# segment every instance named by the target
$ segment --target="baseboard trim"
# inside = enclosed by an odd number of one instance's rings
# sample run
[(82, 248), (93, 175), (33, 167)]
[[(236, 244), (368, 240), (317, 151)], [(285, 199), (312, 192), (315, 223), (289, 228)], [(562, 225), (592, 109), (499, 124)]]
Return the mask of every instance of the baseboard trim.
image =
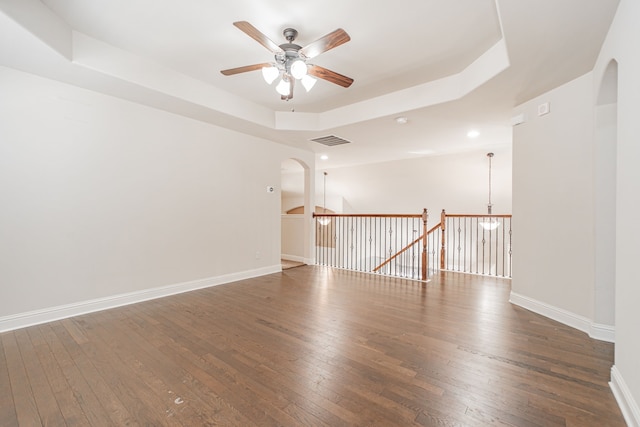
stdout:
[(592, 338), (608, 342), (615, 342), (615, 327), (607, 325), (596, 324), (587, 318), (568, 311), (536, 300), (513, 292), (511, 292), (509, 301), (514, 304), (536, 313), (544, 316), (584, 332)]
[(89, 313), (132, 304), (223, 284), (280, 272), (281, 264), (213, 277), (128, 293), (53, 307), (8, 316), (0, 317), (0, 332), (4, 332), (18, 329)]
[(595, 339), (606, 342), (615, 343), (615, 327), (610, 325), (606, 325), (594, 323), (592, 323), (589, 333), (589, 336)]
[(629, 427), (640, 427), (640, 410), (636, 401), (635, 401), (622, 376), (614, 364), (611, 370), (611, 379), (609, 385), (620, 408), (626, 422)]
[(281, 257), (282, 259), (295, 262), (300, 262), (305, 263), (305, 258), (300, 256), (284, 254), (282, 254)]

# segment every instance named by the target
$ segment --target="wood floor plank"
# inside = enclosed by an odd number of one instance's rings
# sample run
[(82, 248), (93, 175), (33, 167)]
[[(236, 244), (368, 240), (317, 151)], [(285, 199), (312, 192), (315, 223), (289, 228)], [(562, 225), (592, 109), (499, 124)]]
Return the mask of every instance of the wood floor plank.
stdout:
[[(259, 396), (239, 382), (228, 372), (211, 363), (205, 359), (204, 354), (198, 354), (199, 345), (194, 341), (186, 339), (182, 334), (175, 334), (177, 326), (168, 321), (159, 323), (154, 334), (159, 343), (165, 343), (158, 346), (159, 351), (172, 360), (186, 372), (190, 382), (203, 389), (203, 393), (230, 413), (229, 417), (236, 421), (232, 425), (247, 425), (253, 423), (264, 425), (278, 425), (277, 420), (284, 415), (273, 406), (265, 406), (261, 408), (258, 404), (260, 400)], [(291, 425), (291, 419), (285, 417), (285, 425)], [(156, 318), (163, 318), (156, 313)]]
[(54, 354), (44, 338), (39, 327), (28, 328), (28, 333), (50, 386), (51, 392), (55, 398), (62, 414), (67, 425), (73, 426), (80, 425), (89, 425), (89, 421), (86, 417), (62, 371), (58, 364)]
[(67, 425), (87, 425), (364, 426), (625, 426), (608, 384), (615, 346), (590, 339), (587, 335), (509, 303), (509, 280), (443, 272), (428, 284), (307, 265), (279, 273), (95, 313), (2, 335), (0, 359), (0, 391), (12, 396), (0, 404), (0, 421), (34, 423), (49, 418), (55, 403)]
[[(128, 365), (121, 360), (118, 354), (122, 347), (122, 343), (104, 343), (98, 331), (93, 331), (93, 338), (90, 342), (86, 341), (81, 346), (62, 324), (56, 324), (54, 328), (56, 333), (81, 369), (85, 379), (91, 385), (106, 384), (108, 388), (101, 388), (99, 393), (101, 404), (118, 402), (123, 405), (128, 416), (126, 420), (145, 420), (149, 423), (159, 425), (181, 425), (166, 415), (167, 409), (152, 392), (146, 384), (137, 379), (134, 367)], [(114, 415), (113, 411), (107, 411), (108, 416)], [(109, 356), (101, 358), (100, 354)]]
[(181, 358), (168, 348), (166, 344), (166, 338), (158, 328), (159, 323), (152, 318), (144, 315), (138, 310), (128, 309), (126, 323), (132, 330), (136, 331), (139, 337), (144, 337), (156, 350), (155, 354), (165, 364), (173, 366), (171, 378), (177, 393), (181, 393), (195, 401), (201, 401), (207, 406), (207, 412), (213, 415), (215, 424), (230, 425), (243, 425), (250, 424), (249, 420), (223, 400), (216, 391), (197, 379), (186, 367)]
[[(170, 413), (175, 415), (183, 423), (187, 425), (205, 425), (228, 424), (233, 420), (238, 421), (237, 414), (231, 414), (224, 405), (220, 405), (219, 400), (205, 394), (199, 394), (185, 385), (189, 377), (180, 365), (174, 363), (160, 352), (151, 342), (146, 335), (138, 334), (138, 324), (131, 320), (132, 316), (127, 315), (117, 322), (113, 323), (113, 327), (103, 331), (103, 335), (107, 340), (116, 330), (120, 332), (118, 341), (126, 345), (126, 350), (119, 353), (119, 357), (127, 364), (136, 364), (139, 377), (161, 398), (167, 399)], [(96, 320), (99, 324), (102, 317), (97, 316)]]
[[(83, 413), (89, 422), (89, 425), (117, 425), (110, 416), (108, 411), (104, 408), (101, 401), (94, 392), (92, 388), (83, 375), (83, 371), (90, 362), (84, 359), (81, 353), (75, 352), (71, 348), (71, 353), (68, 351), (63, 334), (63, 338), (59, 337), (64, 327), (58, 322), (53, 322), (39, 327), (45, 340), (49, 346), (67, 382), (72, 390), (75, 399), (82, 409)], [(102, 378), (97, 378), (87, 375), (93, 383), (100, 383)]]
[(37, 404), (32, 391), (30, 382), (14, 332), (9, 332), (1, 335), (7, 365), (6, 370), (8, 371), (17, 422), (18, 425), (35, 426), (42, 425), (42, 421), (39, 414)]
[[(14, 399), (11, 386), (9, 374), (9, 369), (5, 353), (3, 341), (0, 335), (0, 396), (3, 396), (0, 400), (0, 425), (5, 426), (17, 425), (18, 423)], [(8, 334), (12, 332), (7, 332), (4, 334)]]
[(53, 426), (66, 426), (67, 424), (55, 398), (53, 394), (46, 374), (42, 366), (26, 329), (15, 331), (16, 342), (20, 348), (24, 367), (27, 373), (42, 425)]

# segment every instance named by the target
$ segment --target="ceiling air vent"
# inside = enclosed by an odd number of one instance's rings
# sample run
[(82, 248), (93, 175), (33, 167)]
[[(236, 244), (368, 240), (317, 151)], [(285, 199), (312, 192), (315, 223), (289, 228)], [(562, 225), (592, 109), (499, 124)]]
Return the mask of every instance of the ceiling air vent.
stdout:
[(331, 135), (327, 136), (311, 139), (311, 141), (317, 142), (324, 145), (329, 146), (333, 146), (351, 143), (351, 141), (349, 141), (334, 135)]

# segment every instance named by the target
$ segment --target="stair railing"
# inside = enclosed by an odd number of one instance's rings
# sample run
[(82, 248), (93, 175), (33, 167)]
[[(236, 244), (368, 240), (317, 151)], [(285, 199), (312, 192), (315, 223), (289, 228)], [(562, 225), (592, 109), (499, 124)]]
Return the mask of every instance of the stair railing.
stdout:
[(441, 270), (493, 276), (511, 278), (512, 274), (512, 214), (494, 215), (449, 214), (442, 210), (439, 235), (440, 250), (439, 261)]
[(320, 265), (420, 280), (427, 280), (428, 267), (427, 262), (427, 209), (420, 214), (313, 214), (316, 221), (316, 263)]
[(427, 209), (421, 214), (314, 214), (316, 221), (316, 263), (320, 265), (420, 280), (426, 280), (439, 270), (511, 278), (512, 254), (512, 215), (447, 214), (443, 209), (439, 223), (427, 230)]

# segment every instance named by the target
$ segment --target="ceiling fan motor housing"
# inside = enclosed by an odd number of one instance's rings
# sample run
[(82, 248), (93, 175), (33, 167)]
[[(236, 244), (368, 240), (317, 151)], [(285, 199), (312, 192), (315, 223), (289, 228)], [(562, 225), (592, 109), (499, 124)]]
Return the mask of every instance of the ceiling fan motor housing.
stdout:
[(276, 63), (282, 66), (289, 75), (290, 73), (290, 68), (294, 61), (299, 59), (305, 62), (306, 58), (305, 58), (298, 52), (302, 47), (296, 44), (290, 43), (280, 44), (280, 48), (284, 51), (284, 53), (276, 54), (275, 57)]
[(298, 34), (298, 31), (292, 28), (286, 28), (283, 32), (285, 39), (291, 43), (294, 41)]

